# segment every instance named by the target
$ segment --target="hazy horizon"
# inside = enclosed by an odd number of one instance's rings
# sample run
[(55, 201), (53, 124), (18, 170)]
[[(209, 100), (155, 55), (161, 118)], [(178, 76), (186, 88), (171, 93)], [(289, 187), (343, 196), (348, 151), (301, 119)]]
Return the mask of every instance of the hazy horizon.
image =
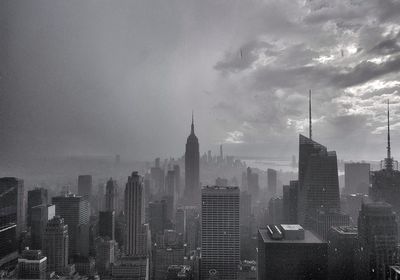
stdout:
[(48, 1), (17, 1), (5, 0), (0, 2), (0, 101), (1, 159), (21, 161), (41, 157), (111, 155), (120, 154), (123, 159), (140, 160), (183, 156), (186, 139), (190, 131), (191, 113), (194, 109), (195, 131), (199, 139), (201, 154), (209, 150), (217, 154), (219, 144), (224, 144), (225, 154), (241, 156), (289, 158), (298, 154), (298, 133), (308, 135), (308, 89), (313, 91), (313, 139), (336, 151), (339, 158), (350, 160), (383, 159), (386, 155), (386, 100), (391, 99), (392, 155), (400, 159), (399, 77), (400, 63), (400, 3), (391, 1), (256, 1)]

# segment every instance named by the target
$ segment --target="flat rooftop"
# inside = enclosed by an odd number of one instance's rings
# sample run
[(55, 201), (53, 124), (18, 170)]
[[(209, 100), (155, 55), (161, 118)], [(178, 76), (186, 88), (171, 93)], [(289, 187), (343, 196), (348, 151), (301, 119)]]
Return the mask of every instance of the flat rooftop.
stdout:
[(282, 240), (271, 239), (268, 233), (268, 229), (259, 229), (259, 232), (262, 238), (264, 243), (290, 243), (292, 244), (297, 243), (318, 244), (325, 243), (325, 242), (315, 235), (315, 234), (308, 230), (304, 230), (304, 239), (300, 240), (296, 240), (280, 239)]

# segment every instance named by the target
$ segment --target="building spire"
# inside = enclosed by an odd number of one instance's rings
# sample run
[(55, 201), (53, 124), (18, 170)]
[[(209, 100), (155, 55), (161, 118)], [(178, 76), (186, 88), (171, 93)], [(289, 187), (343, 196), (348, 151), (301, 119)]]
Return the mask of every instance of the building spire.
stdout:
[(191, 134), (194, 134), (194, 114), (192, 109), (192, 117), (191, 130)]
[(311, 108), (312, 110), (311, 103), (311, 88), (309, 91), (309, 139), (312, 139), (312, 117)]
[(392, 170), (393, 168), (393, 160), (391, 156), (390, 136), (390, 123), (389, 116), (390, 118), (389, 103), (389, 99), (387, 102), (387, 157), (385, 161), (385, 168), (388, 170)]

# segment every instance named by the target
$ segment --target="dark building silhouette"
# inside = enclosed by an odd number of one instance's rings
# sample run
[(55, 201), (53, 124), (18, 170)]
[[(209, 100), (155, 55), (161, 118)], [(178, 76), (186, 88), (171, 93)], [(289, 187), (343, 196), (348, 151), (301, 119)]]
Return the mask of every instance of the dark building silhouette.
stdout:
[(63, 274), (66, 270), (68, 266), (68, 260), (69, 256), (68, 249), (69, 245), (68, 226), (64, 223), (64, 219), (58, 216), (56, 216), (48, 222), (44, 235), (43, 250), (44, 254), (47, 258), (48, 271), (50, 272), (54, 271), (59, 274)]
[(175, 192), (177, 196), (176, 200), (177, 198), (178, 200), (181, 196), (182, 191), (181, 188), (181, 181), (180, 166), (178, 165), (174, 165), (173, 168), (174, 171), (176, 188)]
[(109, 239), (114, 240), (115, 238), (115, 211), (100, 211), (99, 214), (99, 226), (98, 228), (99, 232), (99, 236), (104, 238), (108, 237)]
[(155, 161), (155, 166), (150, 169), (150, 175), (151, 181), (153, 185), (153, 189), (155, 190), (156, 195), (160, 196), (160, 195), (164, 194), (165, 190), (164, 191), (165, 183), (165, 175), (164, 168), (163, 170), (160, 166), (160, 158), (156, 158)]
[(31, 230), (31, 249), (37, 250), (42, 249), (42, 244), (45, 230), (47, 226), (47, 222), (52, 219), (55, 215), (55, 205), (50, 205), (42, 204), (44, 205), (39, 205), (32, 207), (31, 212), (31, 223), (32, 221)]
[(299, 182), (298, 219), (299, 223), (309, 228), (311, 223), (311, 219), (316, 216), (318, 210), (340, 212), (340, 207), (339, 188), (337, 162), (336, 152), (332, 151), (327, 151), (326, 147), (302, 135), (299, 135)]
[(21, 233), (25, 228), (26, 223), (25, 210), (24, 187), (24, 180), (13, 177), (4, 177), (0, 179), (0, 226), (4, 226), (10, 224), (16, 224), (16, 235), (17, 241)]
[(47, 267), (47, 257), (43, 255), (40, 250), (24, 250), (21, 256), (18, 260), (18, 279), (47, 279), (46, 275)]
[(89, 204), (87, 200), (80, 196), (76, 196), (72, 194), (68, 194), (63, 196), (57, 196), (52, 198), (52, 202), (55, 206), (55, 211), (56, 216), (60, 216), (68, 226), (69, 244), (69, 251), (70, 255), (77, 254), (79, 250), (78, 251), (78, 246), (79, 226), (83, 224), (83, 225), (87, 225), (89, 222)]
[(259, 192), (259, 176), (257, 173), (253, 173), (251, 168), (249, 167), (248, 166), (246, 175), (247, 181), (247, 186), (248, 190), (252, 197), (253, 201), (253, 203), (257, 200)]
[(111, 178), (107, 181), (106, 187), (105, 198), (105, 210), (108, 211), (117, 211), (118, 207), (117, 206), (118, 197), (117, 196), (118, 189), (117, 182)]
[(92, 192), (92, 176), (90, 175), (79, 175), (78, 178), (78, 195), (83, 197), (86, 200), (90, 202), (91, 202)]
[(383, 280), (388, 278), (389, 272), (389, 266), (396, 264), (397, 258), (398, 224), (397, 226), (395, 214), (391, 205), (384, 202), (363, 203), (362, 205), (358, 221), (358, 239), (359, 243), (357, 252), (358, 256), (357, 259), (359, 262), (357, 265), (358, 269), (357, 274), (357, 279), (370, 280)]
[(163, 233), (165, 229), (169, 228), (170, 222), (168, 218), (167, 204), (166, 200), (163, 200), (159, 201), (149, 202), (149, 224), (151, 233), (153, 237), (157, 234), (161, 234)]
[(16, 223), (9, 223), (7, 224), (3, 224), (0, 228), (0, 267), (8, 263), (16, 260), (18, 256), (18, 245), (16, 237), (17, 235), (16, 231), (17, 227)]
[(200, 162), (199, 147), (199, 142), (197, 137), (194, 131), (194, 125), (193, 114), (192, 117), (191, 132), (187, 139), (185, 153), (185, 201), (189, 204), (199, 205), (200, 195), (200, 189), (199, 166)]
[(283, 208), (283, 219), (285, 223), (290, 224), (294, 224), (298, 223), (297, 211), (298, 197), (298, 181), (290, 181), (290, 185), (284, 185), (283, 188), (283, 196), (282, 200)]
[(370, 163), (360, 163), (345, 163), (345, 190), (344, 188), (345, 193), (350, 194), (359, 193), (364, 194), (368, 194), (369, 190), (370, 176)]
[(238, 267), (240, 260), (240, 227), (239, 223), (240, 197), (240, 191), (238, 187), (207, 187), (202, 188), (201, 202), (201, 247), (202, 252), (201, 271), (201, 279), (205, 279), (210, 270), (216, 270), (220, 279), (236, 279)]
[(47, 190), (43, 188), (35, 188), (35, 189), (28, 191), (28, 200), (27, 219), (27, 224), (30, 228), (31, 224), (31, 215), (32, 207), (39, 205), (47, 205), (48, 201), (48, 197)]
[(277, 171), (273, 169), (268, 168), (267, 171), (268, 189), (268, 190), (271, 195), (275, 195), (277, 190)]
[(357, 247), (357, 240), (358, 232), (356, 227), (342, 226), (337, 227), (332, 227), (328, 234), (328, 280), (356, 280), (356, 273), (355, 254)]
[(299, 225), (268, 225), (266, 229), (260, 229), (258, 233), (258, 279), (278, 280), (297, 279), (312, 280), (326, 279), (328, 266), (328, 255), (327, 243), (324, 242), (310, 231), (304, 229)]

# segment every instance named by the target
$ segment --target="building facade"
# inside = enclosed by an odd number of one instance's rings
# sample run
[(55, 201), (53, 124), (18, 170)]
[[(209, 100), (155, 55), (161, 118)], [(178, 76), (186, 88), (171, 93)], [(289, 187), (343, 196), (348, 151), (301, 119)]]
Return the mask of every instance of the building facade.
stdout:
[(240, 260), (240, 229), (239, 220), (240, 198), (240, 191), (238, 187), (203, 187), (201, 198), (202, 203), (201, 210), (201, 244), (202, 251), (201, 278), (205, 280), (211, 270), (217, 270), (220, 279), (236, 279), (238, 267)]

